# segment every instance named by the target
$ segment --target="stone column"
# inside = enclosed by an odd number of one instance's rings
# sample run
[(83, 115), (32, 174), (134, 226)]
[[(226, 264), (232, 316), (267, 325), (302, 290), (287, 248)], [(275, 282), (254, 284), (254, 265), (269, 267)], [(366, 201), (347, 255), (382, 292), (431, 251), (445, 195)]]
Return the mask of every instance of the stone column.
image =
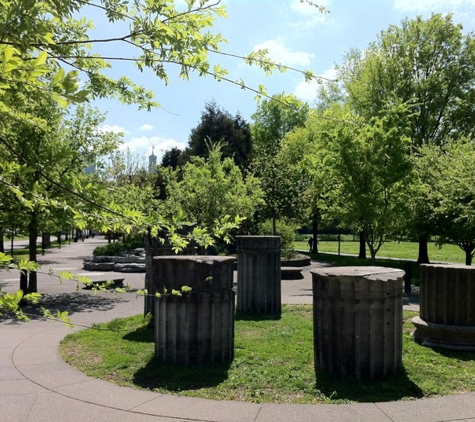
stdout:
[(421, 264), (420, 309), (420, 317), (413, 318), (412, 323), (417, 327), (413, 337), (417, 342), (430, 347), (437, 347), (460, 350), (475, 351), (475, 267), (458, 264)]
[(280, 236), (236, 236), (236, 240), (238, 256), (237, 311), (241, 313), (280, 316), (281, 314), (281, 283)]
[[(144, 288), (148, 291), (149, 295), (145, 296), (144, 301), (144, 315), (152, 314), (154, 319), (155, 307), (155, 300), (154, 296), (156, 292), (154, 284), (152, 281), (154, 269), (153, 265), (153, 257), (158, 256), (163, 256), (176, 255), (168, 241), (164, 243), (160, 242), (156, 237), (146, 236), (145, 235), (144, 240), (146, 256), (145, 260), (146, 266), (146, 271), (144, 283)], [(194, 251), (193, 247), (187, 247), (180, 253), (184, 255), (193, 255)], [(160, 236), (166, 238), (166, 233), (161, 233)]]
[(152, 281), (153, 275), (153, 256), (164, 256), (173, 254), (172, 247), (168, 244), (163, 244), (153, 237), (149, 236), (145, 236), (144, 241), (145, 244), (146, 260), (145, 288), (148, 292), (150, 294), (144, 297), (144, 315), (150, 314), (154, 315), (155, 311), (155, 300), (154, 296), (156, 292), (155, 287)]
[(402, 328), (403, 320), (402, 313), (403, 271), (391, 268), (375, 267), (331, 267), (312, 270), (314, 326), (314, 356), (316, 373), (324, 372), (330, 375), (345, 378), (354, 376), (358, 379), (384, 378), (393, 374), (402, 366)]
[[(155, 329), (156, 357), (160, 362), (178, 364), (201, 364), (231, 362), (234, 355), (234, 323), (235, 295), (233, 289), (233, 274), (234, 258), (217, 256), (165, 256), (152, 258), (154, 269), (152, 279), (155, 291), (163, 293), (165, 288), (168, 292), (155, 300)], [(180, 297), (171, 294), (173, 289), (178, 290), (185, 285), (192, 288), (191, 293), (185, 293)]]

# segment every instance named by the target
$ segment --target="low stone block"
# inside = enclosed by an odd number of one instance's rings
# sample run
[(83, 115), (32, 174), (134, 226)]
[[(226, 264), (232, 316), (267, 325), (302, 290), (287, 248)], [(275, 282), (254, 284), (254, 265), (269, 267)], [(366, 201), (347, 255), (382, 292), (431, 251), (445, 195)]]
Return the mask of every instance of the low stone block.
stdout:
[(304, 278), (302, 272), (302, 267), (282, 267), (281, 270), (281, 279), (283, 280), (300, 279)]
[(116, 263), (137, 263), (139, 258), (136, 256), (117, 256), (116, 258), (115, 256), (113, 261)]
[(311, 263), (311, 259), (310, 257), (303, 254), (299, 254), (293, 258), (288, 259), (282, 258), (281, 260), (281, 264), (282, 266), (299, 267), (309, 266)]
[(145, 273), (146, 271), (146, 267), (144, 263), (117, 263), (119, 264), (114, 264), (113, 269), (113, 270), (117, 272), (132, 273), (141, 273), (141, 272)]
[(116, 265), (112, 262), (93, 262), (87, 261), (89, 262), (84, 262), (83, 267), (85, 270), (92, 271), (113, 271), (114, 269), (114, 265)]
[(92, 259), (92, 261), (96, 263), (113, 262), (113, 258), (115, 257), (109, 256), (93, 256)]

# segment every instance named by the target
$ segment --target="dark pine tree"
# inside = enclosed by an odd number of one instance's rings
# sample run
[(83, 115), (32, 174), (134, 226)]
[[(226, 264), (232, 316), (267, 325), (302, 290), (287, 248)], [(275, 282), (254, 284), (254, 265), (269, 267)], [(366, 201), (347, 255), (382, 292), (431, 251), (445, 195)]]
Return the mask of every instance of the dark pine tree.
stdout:
[(206, 103), (205, 109), (202, 113), (200, 122), (197, 127), (191, 130), (188, 147), (183, 153), (180, 158), (181, 163), (185, 162), (192, 156), (208, 157), (209, 147), (220, 143), (223, 158), (230, 156), (242, 171), (249, 167), (251, 150), (252, 145), (250, 127), (248, 123), (238, 114), (234, 116), (221, 108), (213, 101)]

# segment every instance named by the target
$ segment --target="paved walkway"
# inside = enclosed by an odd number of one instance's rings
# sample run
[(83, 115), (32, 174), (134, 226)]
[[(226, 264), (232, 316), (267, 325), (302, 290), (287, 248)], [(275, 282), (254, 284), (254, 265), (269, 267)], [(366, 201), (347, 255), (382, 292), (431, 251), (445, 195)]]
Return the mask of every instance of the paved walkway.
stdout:
[[(72, 330), (54, 321), (33, 320), (27, 323), (11, 320), (0, 322), (0, 422), (27, 422), (138, 421), (188, 421), (251, 422), (356, 421), (372, 422), (403, 421), (475, 421), (475, 397), (473, 393), (433, 399), (379, 403), (364, 403), (348, 405), (296, 405), (217, 401), (167, 395), (121, 387), (86, 376), (63, 362), (58, 351), (59, 341)], [(61, 286), (57, 279), (41, 275), (38, 284), (40, 292), (45, 294), (48, 306), (69, 310), (72, 320), (78, 327), (142, 312), (144, 299), (129, 295), (94, 294), (85, 290), (76, 291), (76, 286), (67, 281)], [(96, 237), (49, 252), (40, 258), (44, 269), (52, 268), (55, 273), (65, 269), (82, 275), (82, 259), (90, 254), (93, 248), (105, 241)], [(311, 303), (311, 276), (306, 270), (304, 280), (283, 281), (282, 296), (284, 303)], [(18, 274), (0, 272), (0, 281), (6, 291), (12, 291), (18, 287)], [(125, 274), (126, 281), (134, 288), (142, 288), (144, 274)], [(416, 297), (405, 298), (405, 306), (417, 309)], [(107, 278), (115, 275), (107, 273)]]

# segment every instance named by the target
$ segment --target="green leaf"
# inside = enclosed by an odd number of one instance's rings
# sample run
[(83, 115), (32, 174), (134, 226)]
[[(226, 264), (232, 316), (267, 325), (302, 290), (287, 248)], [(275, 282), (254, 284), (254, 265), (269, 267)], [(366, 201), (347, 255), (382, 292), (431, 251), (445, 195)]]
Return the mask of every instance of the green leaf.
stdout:
[(48, 53), (46, 51), (42, 51), (38, 56), (35, 62), (35, 67), (39, 67), (46, 63), (46, 61), (48, 57)]

